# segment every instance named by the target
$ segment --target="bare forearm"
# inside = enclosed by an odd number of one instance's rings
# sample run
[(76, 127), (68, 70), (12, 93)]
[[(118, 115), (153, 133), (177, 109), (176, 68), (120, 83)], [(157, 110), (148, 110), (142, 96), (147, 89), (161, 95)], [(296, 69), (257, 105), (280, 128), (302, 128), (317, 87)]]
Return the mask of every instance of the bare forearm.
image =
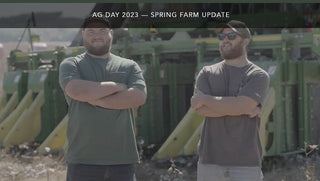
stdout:
[(66, 91), (67, 95), (76, 100), (86, 102), (93, 100), (96, 100), (123, 90), (124, 89), (123, 85), (113, 82), (97, 82), (82, 80), (72, 80), (66, 85), (65, 89), (65, 93)]
[(207, 106), (203, 106), (195, 110), (199, 115), (207, 117), (220, 117), (225, 116), (227, 115), (220, 114), (212, 110), (210, 110)]
[(100, 99), (94, 102), (91, 102), (91, 104), (94, 104), (101, 107), (111, 109), (125, 109), (132, 108), (140, 106), (144, 104), (146, 99), (146, 96), (144, 92), (136, 88), (129, 88), (129, 89), (117, 93), (113, 95), (108, 96)]
[(247, 114), (248, 115), (256, 107), (258, 103), (257, 103), (253, 100), (248, 100), (252, 98), (250, 98), (242, 96), (236, 97), (221, 97), (209, 96), (207, 95), (206, 99), (204, 99), (203, 103), (208, 109), (213, 111), (221, 115), (226, 116), (224, 115), (234, 116)]

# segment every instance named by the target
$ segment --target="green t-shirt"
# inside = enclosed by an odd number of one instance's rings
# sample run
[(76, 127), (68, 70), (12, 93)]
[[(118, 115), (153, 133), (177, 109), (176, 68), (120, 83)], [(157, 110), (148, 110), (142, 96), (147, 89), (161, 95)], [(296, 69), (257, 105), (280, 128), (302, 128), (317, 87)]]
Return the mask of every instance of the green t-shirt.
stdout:
[[(66, 154), (68, 163), (77, 163), (103, 165), (128, 164), (140, 162), (139, 160), (134, 132), (134, 118), (131, 109), (117, 110), (104, 108), (93, 106), (86, 102), (81, 102), (73, 99), (65, 94), (68, 105), (68, 111), (69, 119), (67, 127), (67, 131), (68, 149)], [(60, 85), (63, 90), (69, 81), (73, 79), (78, 79), (98, 82), (109, 81), (126, 84), (128, 88), (133, 87), (137, 87), (146, 93), (146, 85), (140, 68), (136, 62), (111, 54), (108, 59), (103, 59), (95, 58), (85, 53), (74, 57), (65, 59), (60, 66), (59, 81)]]

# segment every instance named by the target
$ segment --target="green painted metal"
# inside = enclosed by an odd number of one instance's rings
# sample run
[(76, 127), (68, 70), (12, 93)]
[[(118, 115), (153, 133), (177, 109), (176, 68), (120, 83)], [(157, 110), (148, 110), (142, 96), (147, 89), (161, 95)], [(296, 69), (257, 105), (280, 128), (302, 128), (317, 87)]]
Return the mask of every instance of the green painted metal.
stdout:
[(168, 81), (169, 87), (169, 93), (170, 107), (169, 105), (170, 111), (170, 130), (174, 130), (174, 129), (179, 122), (180, 121), (178, 117), (178, 102), (177, 79), (176, 68), (175, 64), (169, 64), (168, 67), (168, 71), (169, 83)]
[[(146, 144), (162, 144), (164, 141), (174, 129), (186, 112), (190, 105), (189, 97), (191, 97), (193, 90), (193, 85), (194, 77), (193, 73), (195, 72), (195, 64), (185, 64), (165, 63), (158, 66), (157, 64), (153, 65), (147, 65), (145, 74), (144, 74), (148, 88), (148, 97), (145, 105), (141, 107), (137, 119), (138, 137), (143, 138)], [(186, 74), (183, 72), (190, 72), (190, 74)]]
[(50, 79), (51, 74), (46, 70), (29, 70), (29, 76), (28, 85), (28, 89), (29, 89), (36, 93), (42, 91), (40, 90), (44, 90), (45, 84), (46, 81)]
[[(303, 111), (304, 115), (303, 116), (303, 120), (305, 120), (304, 125), (304, 130), (305, 128), (304, 135), (304, 141), (308, 144), (320, 144), (318, 143), (313, 143), (312, 140), (312, 129), (313, 131), (312, 124), (312, 120), (311, 116), (312, 114), (312, 110), (316, 109), (315, 107), (311, 107), (311, 102), (313, 95), (309, 93), (312, 91), (310, 90), (312, 85), (319, 85), (320, 83), (320, 77), (319, 73), (320, 73), (319, 67), (319, 63), (317, 62), (311, 62), (305, 61), (307, 62), (304, 62), (302, 67), (301, 67), (303, 75), (303, 92), (301, 93), (303, 101), (304, 101), (304, 105), (299, 105)], [(317, 130), (316, 128), (315, 131)]]
[[(146, 104), (139, 109), (136, 124), (138, 137), (142, 138), (146, 144), (162, 144), (179, 122), (189, 107), (193, 89), (196, 72), (202, 67), (220, 61), (219, 54), (219, 40), (213, 37), (200, 38), (192, 38), (185, 33), (179, 32), (169, 40), (153, 41), (138, 41), (128, 37), (114, 45), (112, 51), (118, 53), (122, 56), (135, 60), (139, 63), (143, 70), (147, 85), (148, 93)], [(319, 62), (312, 60), (303, 60), (298, 52), (302, 49), (309, 51), (319, 56), (320, 36), (320, 31), (316, 28), (313, 33), (307, 32), (301, 32), (291, 33), (287, 30), (283, 30), (281, 34), (269, 35), (254, 35), (249, 46), (249, 59), (267, 71), (270, 77), (270, 87), (274, 87), (276, 103), (266, 126), (267, 137), (266, 156), (271, 156), (292, 153), (304, 147), (304, 141), (309, 144), (314, 143), (312, 124), (310, 120), (317, 121), (316, 118), (312, 117), (315, 103), (310, 97), (314, 94), (311, 86), (320, 85), (320, 69)], [(58, 77), (57, 66), (64, 58), (76, 55), (85, 51), (83, 47), (70, 47), (66, 49), (60, 47), (53, 51), (29, 53), (13, 52), (9, 58), (10, 66), (26, 65), (26, 62), (33, 62), (29, 66), (29, 88), (35, 92), (45, 90), (45, 100), (43, 118), (43, 131), (37, 140), (42, 140), (64, 116), (67, 110), (62, 91), (58, 85)], [(55, 64), (50, 70), (36, 70), (43, 59), (52, 60)], [(269, 51), (268, 55), (259, 54), (265, 51)], [(140, 32), (147, 32), (149, 29), (141, 29)]]
[(286, 150), (295, 150), (297, 147), (297, 142), (296, 144), (297, 136), (295, 129), (297, 126), (295, 125), (296, 121), (295, 122), (296, 118), (294, 114), (297, 110), (294, 109), (295, 105), (296, 107), (297, 105), (295, 102), (296, 98), (295, 91), (296, 93), (296, 89), (294, 85), (289, 85), (285, 87), (285, 96), (284, 94), (285, 100), (285, 120), (286, 140)]
[(300, 64), (298, 68), (298, 82), (299, 80), (298, 86), (299, 92), (298, 92), (299, 110), (298, 114), (299, 118), (299, 145), (303, 145), (306, 139), (305, 138), (305, 122), (304, 117), (305, 113), (304, 104), (305, 104), (304, 97), (304, 86), (303, 88), (304, 82), (304, 70), (303, 65), (304, 67), (304, 62), (300, 62), (299, 64)]
[[(276, 67), (276, 71), (272, 77), (270, 85), (274, 87), (276, 92), (276, 104), (267, 127), (269, 134), (269, 140), (267, 152), (268, 156), (276, 155), (304, 147), (303, 141), (310, 139), (310, 132), (306, 132), (305, 129), (310, 130), (310, 125), (305, 116), (304, 112), (311, 107), (300, 106), (305, 105), (300, 98), (300, 94), (307, 96), (302, 91), (299, 85), (304, 88), (306, 84), (301, 83), (300, 79), (305, 77), (304, 72), (298, 71), (303, 67), (295, 61), (291, 60), (290, 50), (293, 48), (307, 48), (313, 46), (314, 52), (313, 38), (319, 36), (311, 33), (290, 33), (284, 29), (281, 35), (267, 35), (255, 36), (249, 47), (250, 50), (272, 49), (273, 59), (267, 60), (262, 57), (256, 63), (268, 71), (272, 67)], [(136, 55), (140, 55), (151, 54), (153, 58), (151, 64), (151, 68), (164, 65), (160, 63), (159, 56), (176, 52), (181, 53), (195, 52), (197, 57), (195, 61), (198, 65), (198, 69), (204, 65), (213, 64), (212, 60), (208, 62), (204, 60), (205, 52), (218, 51), (218, 42), (216, 38), (203, 38), (193, 39), (189, 38), (183, 40), (151, 42), (132, 42), (129, 46), (131, 56)], [(165, 69), (153, 70), (154, 76), (152, 82), (146, 80), (150, 88), (155, 82), (164, 84), (163, 80), (155, 78), (157, 73), (161, 73)], [(170, 79), (172, 84), (170, 91), (173, 95), (174, 90), (179, 88), (174, 86), (176, 81), (171, 69)], [(176, 99), (171, 95), (171, 110), (175, 110)], [(171, 116), (171, 122), (175, 120), (176, 114)], [(122, 45), (118, 45), (113, 48), (117, 49)], [(300, 104), (299, 108), (296, 107), (296, 103)], [(167, 128), (171, 128), (169, 123)], [(165, 129), (165, 125), (160, 128)], [(298, 119), (296, 115), (301, 116)], [(297, 109), (300, 111), (296, 114)], [(164, 119), (168, 119), (167, 115)], [(159, 134), (165, 137), (164, 134)], [(154, 95), (151, 91), (153, 97)]]
[(55, 127), (60, 122), (67, 111), (67, 106), (64, 100), (64, 96), (62, 91), (59, 86), (58, 81), (58, 71), (54, 70), (29, 70), (29, 75), (28, 86), (29, 90), (32, 90), (34, 94), (36, 94), (43, 90), (44, 92), (44, 96), (45, 100), (41, 110), (41, 121), (42, 121), (40, 134), (36, 138), (37, 141), (43, 141), (51, 132)]
[(312, 140), (311, 144), (317, 144), (320, 140), (320, 123), (318, 120), (318, 119), (320, 116), (320, 112), (316, 110), (320, 107), (320, 84), (312, 83), (311, 83), (309, 87), (310, 87), (310, 90), (308, 98), (309, 98), (310, 102), (310, 114), (311, 126), (312, 136)]
[(45, 101), (42, 110), (42, 126), (41, 131), (37, 138), (38, 141), (42, 141), (48, 136), (58, 123), (62, 120), (64, 115), (66, 115), (67, 111), (67, 106), (65, 102), (64, 101), (64, 96), (62, 90), (61, 90), (57, 81), (58, 79), (58, 72), (54, 70), (50, 70), (52, 71), (48, 71), (48, 76), (46, 80), (44, 82), (44, 93)]
[(9, 97), (12, 94), (17, 91), (18, 93), (18, 97), (19, 101), (22, 100), (23, 96), (25, 95), (27, 91), (28, 73), (26, 72), (18, 71), (16, 71), (12, 72), (7, 72), (4, 74), (3, 85), (3, 89)]
[[(197, 65), (200, 65), (203, 61), (204, 57), (205, 47), (206, 44), (204, 43), (200, 43), (199, 45), (198, 43), (197, 52)], [(200, 71), (199, 69), (198, 71)]]
[(53, 61), (57, 59), (56, 55), (56, 50), (37, 52), (22, 52), (18, 50), (17, 50), (10, 52), (10, 56), (8, 59), (8, 70), (12, 71), (16, 69), (16, 68), (24, 70), (34, 70), (38, 69), (41, 65), (47, 65), (56, 66), (54, 67), (49, 67), (52, 68), (56, 68), (57, 64), (52, 64), (51, 60), (52, 61)]

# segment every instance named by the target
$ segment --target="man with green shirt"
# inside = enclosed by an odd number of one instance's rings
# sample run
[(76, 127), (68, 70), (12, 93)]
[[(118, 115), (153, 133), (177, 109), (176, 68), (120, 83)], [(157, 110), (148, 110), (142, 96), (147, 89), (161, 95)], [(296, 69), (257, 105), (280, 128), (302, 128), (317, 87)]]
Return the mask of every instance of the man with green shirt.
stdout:
[(262, 150), (259, 135), (260, 118), (259, 116), (260, 110), (268, 89), (269, 83), (269, 76), (264, 70), (248, 60), (247, 53), (247, 47), (250, 41), (251, 34), (248, 28), (243, 22), (233, 20), (220, 26), (215, 30), (220, 41), (219, 46), (221, 56), (224, 60), (218, 63), (208, 66), (203, 67), (197, 78), (196, 85), (196, 89), (191, 101), (192, 108), (199, 114), (205, 116), (205, 121), (201, 136), (199, 148), (199, 159), (197, 177), (197, 181), (261, 181), (263, 177), (261, 170), (262, 154)]
[(66, 100), (68, 104), (68, 113), (69, 119), (67, 130), (68, 149), (66, 154), (68, 166), (67, 177), (67, 181), (134, 181), (134, 164), (139, 162), (139, 158), (136, 143), (134, 131), (134, 120), (132, 108), (137, 107), (144, 104), (146, 99), (146, 85), (140, 68), (136, 62), (112, 54), (110, 51), (112, 43), (113, 32), (110, 28), (109, 21), (105, 18), (87, 17), (84, 22), (82, 35), (86, 52), (75, 57), (68, 58), (63, 61), (60, 66), (59, 83), (65, 94)]

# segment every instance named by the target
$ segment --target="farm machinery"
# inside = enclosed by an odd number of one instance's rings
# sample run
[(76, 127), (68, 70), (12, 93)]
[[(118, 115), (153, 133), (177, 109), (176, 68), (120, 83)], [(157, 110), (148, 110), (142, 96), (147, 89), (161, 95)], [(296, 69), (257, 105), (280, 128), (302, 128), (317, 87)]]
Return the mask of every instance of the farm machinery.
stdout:
[[(139, 29), (129, 29), (127, 35), (116, 41), (112, 47), (112, 52), (117, 55), (132, 59), (139, 63), (147, 83), (148, 95), (146, 104), (136, 110), (136, 131), (138, 140), (146, 145), (154, 144), (161, 147), (153, 157), (155, 159), (161, 159), (184, 155), (192, 155), (197, 153), (197, 143), (199, 139), (203, 123), (203, 118), (190, 109), (190, 99), (193, 93), (195, 76), (204, 65), (209, 65), (221, 61), (219, 54), (218, 40), (211, 29), (200, 30), (208, 32), (206, 37), (199, 36), (195, 38), (194, 33), (200, 29), (157, 29), (157, 35), (171, 33), (170, 37), (164, 40), (160, 36), (156, 37), (149, 29), (141, 28)], [(278, 34), (253, 35), (251, 42), (248, 48), (248, 56), (250, 60), (267, 71), (270, 77), (270, 86), (266, 100), (262, 108), (260, 137), (262, 141), (265, 156), (273, 156), (300, 152), (306, 144), (320, 144), (320, 112), (316, 109), (320, 108), (320, 29), (314, 28), (312, 32), (308, 32), (303, 29), (296, 30), (284, 29)], [(40, 143), (39, 152), (56, 151), (67, 149), (65, 132), (68, 119), (67, 108), (63, 93), (58, 84), (58, 66), (64, 58), (75, 56), (85, 51), (83, 46), (76, 47), (58, 47), (54, 50), (25, 52), (13, 50), (8, 58), (8, 71), (4, 76), (2, 93), (0, 101), (0, 142), (3, 147), (7, 147), (33, 141)], [(151, 39), (145, 39), (145, 35), (155, 36)]]

